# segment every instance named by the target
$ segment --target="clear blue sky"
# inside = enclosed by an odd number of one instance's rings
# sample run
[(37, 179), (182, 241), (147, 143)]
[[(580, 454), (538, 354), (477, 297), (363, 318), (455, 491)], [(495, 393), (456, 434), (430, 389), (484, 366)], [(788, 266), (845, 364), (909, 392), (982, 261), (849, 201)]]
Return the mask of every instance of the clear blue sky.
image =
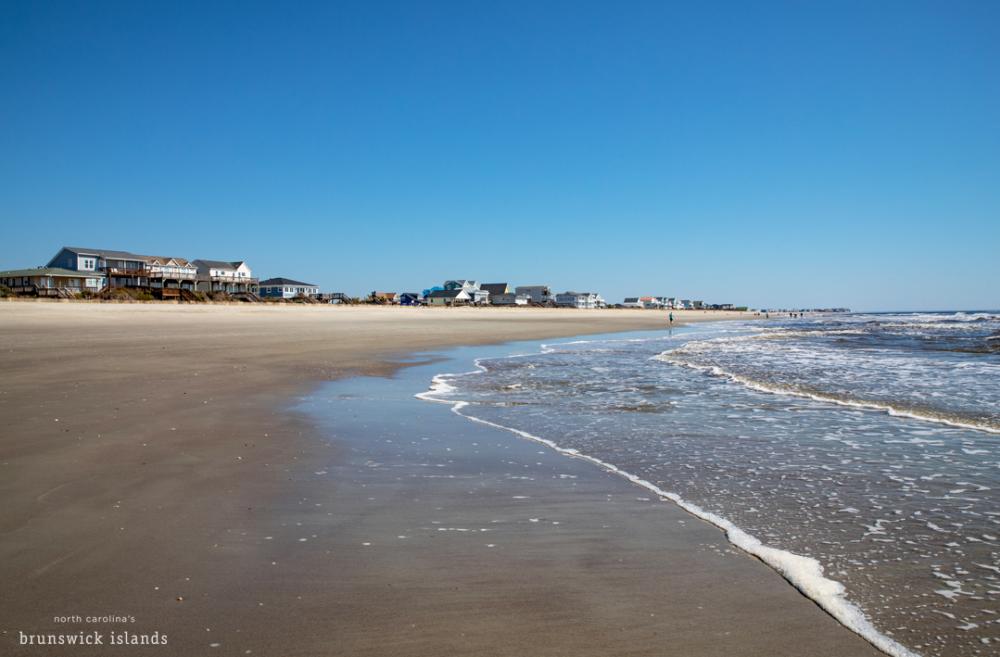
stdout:
[(612, 302), (633, 294), (663, 294), (759, 306), (846, 305), (859, 309), (1000, 307), (1000, 2), (721, 3), (605, 2), (200, 3), (7, 2), (0, 3), (0, 269), (41, 265), (63, 244), (212, 259), (246, 259), (260, 277), (280, 275), (318, 283), (326, 290), (421, 289), (453, 277), (599, 291)]

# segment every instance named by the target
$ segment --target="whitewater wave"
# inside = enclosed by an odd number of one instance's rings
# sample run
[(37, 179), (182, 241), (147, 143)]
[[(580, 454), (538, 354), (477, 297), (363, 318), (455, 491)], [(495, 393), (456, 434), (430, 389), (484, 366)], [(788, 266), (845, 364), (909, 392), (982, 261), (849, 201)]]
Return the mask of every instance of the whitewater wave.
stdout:
[(976, 419), (938, 414), (932, 411), (878, 401), (843, 397), (821, 392), (803, 389), (792, 385), (761, 381), (734, 372), (728, 371), (716, 365), (709, 365), (694, 363), (674, 355), (673, 351), (666, 351), (653, 358), (666, 363), (686, 367), (734, 382), (754, 390), (772, 394), (794, 396), (843, 406), (884, 412), (890, 416), (935, 423), (960, 428), (1000, 434), (1000, 425), (985, 419)]

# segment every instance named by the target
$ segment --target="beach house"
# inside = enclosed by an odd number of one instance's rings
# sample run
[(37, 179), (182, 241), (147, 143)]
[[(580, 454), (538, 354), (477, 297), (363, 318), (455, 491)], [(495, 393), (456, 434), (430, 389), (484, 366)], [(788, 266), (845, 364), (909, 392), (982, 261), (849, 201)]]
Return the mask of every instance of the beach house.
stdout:
[(373, 291), (369, 296), (369, 301), (376, 304), (389, 305), (393, 305), (399, 303), (399, 296), (396, 292), (380, 291)]
[(591, 292), (580, 292), (568, 291), (556, 295), (555, 300), (556, 305), (562, 307), (568, 307), (585, 309), (605, 307), (605, 303), (599, 294)]
[(301, 296), (306, 297), (314, 297), (319, 295), (319, 287), (316, 285), (282, 277), (274, 277), (259, 282), (259, 296), (267, 298), (276, 298), (289, 299)]
[(626, 297), (622, 305), (626, 308), (641, 309), (645, 308), (644, 304), (640, 301), (639, 297)]
[(156, 290), (193, 290), (197, 279), (197, 267), (185, 258), (141, 255), (123, 251), (74, 247), (63, 247), (50, 261), (46, 267), (64, 269), (72, 271), (100, 273), (106, 277), (106, 284), (110, 287), (123, 287), (150, 288)]
[(645, 296), (639, 298), (639, 302), (641, 303), (643, 308), (648, 309), (661, 309), (663, 305), (659, 298), (652, 296)]
[(479, 286), (479, 289), (488, 293), (488, 300), (491, 305), (497, 305), (497, 300), (498, 298), (511, 293), (511, 291), (507, 283), (484, 283)]
[(424, 297), (428, 305), (437, 306), (444, 306), (467, 305), (472, 301), (472, 297), (466, 290), (459, 288), (454, 289), (434, 290)]
[(511, 292), (504, 294), (498, 295), (495, 297), (491, 294), (490, 301), (491, 305), (500, 306), (528, 306), (530, 302), (528, 295), (518, 295), (515, 293)]
[(480, 290), (480, 285), (477, 281), (465, 279), (456, 279), (454, 280), (448, 280), (444, 282), (443, 289), (446, 290), (452, 290), (459, 289), (469, 293), (475, 290)]
[(41, 267), (32, 269), (0, 271), (0, 284), (15, 294), (34, 295), (41, 297), (57, 297), (70, 298), (75, 297), (81, 292), (99, 292), (105, 285), (106, 280), (104, 274), (96, 272), (84, 272), (52, 267)]
[(489, 303), (490, 292), (482, 288), (478, 281), (462, 279), (453, 280), (445, 281), (444, 286), (444, 290), (449, 291), (456, 290), (463, 290), (469, 297), (469, 303), (477, 305), (484, 305)]
[(501, 306), (523, 306), (529, 304), (529, 299), (527, 295), (518, 295), (511, 289), (507, 283), (480, 284), (480, 289), (489, 293), (489, 301), (490, 305)]
[(516, 297), (526, 297), (529, 303), (533, 305), (544, 305), (552, 301), (552, 294), (549, 286), (539, 285), (533, 285), (529, 286), (516, 286), (515, 291)]
[(399, 305), (406, 306), (419, 306), (422, 302), (420, 294), (415, 292), (402, 292), (397, 295)]
[(149, 287), (157, 289), (170, 290), (195, 290), (197, 277), (197, 268), (193, 263), (183, 258), (171, 257), (147, 256), (146, 261)]
[(115, 251), (104, 249), (95, 249), (75, 247), (64, 247), (48, 262), (47, 267), (84, 272), (98, 272), (107, 273), (111, 270), (119, 271), (140, 272), (145, 269), (146, 256), (142, 256), (123, 251)]
[(245, 261), (224, 261), (201, 259), (197, 259), (192, 262), (196, 266), (198, 275), (197, 290), (205, 292), (223, 292), (231, 294), (242, 293), (256, 293), (258, 289), (259, 279), (253, 278), (252, 271)]

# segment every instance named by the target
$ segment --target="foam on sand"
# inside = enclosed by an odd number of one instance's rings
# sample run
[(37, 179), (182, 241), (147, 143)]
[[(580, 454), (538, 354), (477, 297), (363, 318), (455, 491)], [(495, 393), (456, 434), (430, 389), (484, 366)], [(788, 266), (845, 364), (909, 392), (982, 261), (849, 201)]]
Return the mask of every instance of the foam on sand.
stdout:
[(584, 460), (650, 491), (662, 499), (672, 501), (687, 512), (720, 528), (725, 534), (730, 543), (767, 564), (844, 626), (853, 631), (878, 649), (894, 657), (919, 657), (917, 652), (912, 651), (875, 628), (859, 607), (847, 599), (844, 585), (825, 576), (823, 566), (815, 559), (772, 547), (742, 529), (729, 520), (683, 499), (680, 495), (666, 490), (613, 464), (570, 448), (561, 447), (554, 441), (461, 412), (470, 405), (469, 401), (440, 398), (457, 390), (445, 380), (486, 372), (487, 368), (477, 358), (474, 371), (455, 374), (442, 373), (434, 376), (429, 389), (414, 396), (420, 399), (450, 405), (452, 412), (471, 421), (512, 433), (524, 439), (539, 443), (563, 455)]

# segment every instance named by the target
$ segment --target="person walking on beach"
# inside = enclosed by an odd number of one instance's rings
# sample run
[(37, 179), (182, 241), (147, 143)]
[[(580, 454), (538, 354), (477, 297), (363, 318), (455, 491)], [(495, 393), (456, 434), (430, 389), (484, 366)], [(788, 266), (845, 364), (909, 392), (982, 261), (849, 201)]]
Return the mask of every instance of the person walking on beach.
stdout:
[(669, 321), (670, 325), (672, 325), (674, 321), (673, 313), (671, 311), (669, 314)]

